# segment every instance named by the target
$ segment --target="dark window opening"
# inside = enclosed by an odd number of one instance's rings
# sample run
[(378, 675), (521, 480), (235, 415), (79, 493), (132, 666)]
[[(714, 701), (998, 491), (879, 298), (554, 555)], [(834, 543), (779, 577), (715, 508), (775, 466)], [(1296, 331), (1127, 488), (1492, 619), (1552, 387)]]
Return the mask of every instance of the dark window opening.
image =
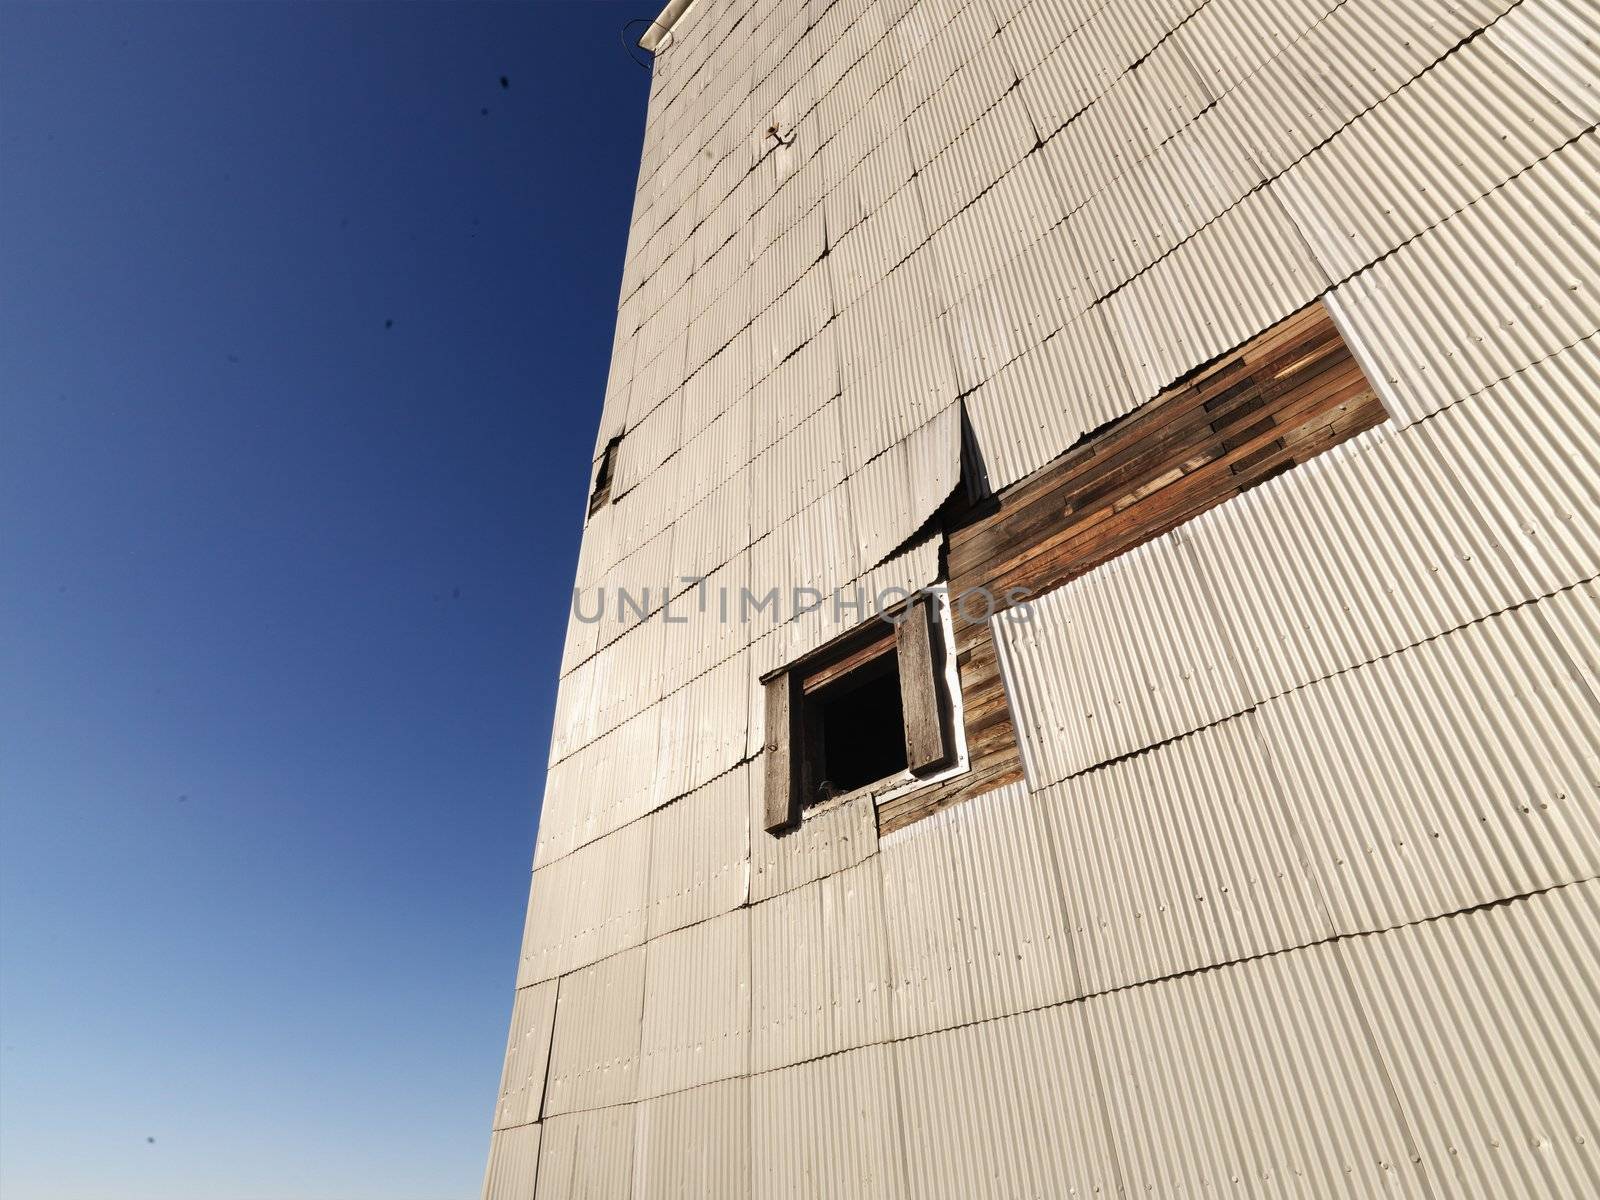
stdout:
[(609, 502), (617, 450), (621, 439), (621, 434), (608, 441), (602, 453), (595, 475), (594, 484), (589, 503), (588, 512), (591, 516)]
[(806, 729), (815, 731), (809, 766), (812, 786), (807, 801), (812, 805), (896, 775), (907, 768), (900, 679), (895, 654), (882, 656), (807, 697)]

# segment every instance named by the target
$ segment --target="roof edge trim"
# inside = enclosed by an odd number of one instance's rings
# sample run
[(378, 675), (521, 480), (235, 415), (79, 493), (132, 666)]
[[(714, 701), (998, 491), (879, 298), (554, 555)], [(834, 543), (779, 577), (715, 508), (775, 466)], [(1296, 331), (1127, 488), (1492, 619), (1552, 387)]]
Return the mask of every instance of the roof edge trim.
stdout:
[(678, 21), (694, 4), (696, 0), (670, 0), (637, 42), (640, 47), (653, 54), (659, 54), (671, 44), (674, 27)]

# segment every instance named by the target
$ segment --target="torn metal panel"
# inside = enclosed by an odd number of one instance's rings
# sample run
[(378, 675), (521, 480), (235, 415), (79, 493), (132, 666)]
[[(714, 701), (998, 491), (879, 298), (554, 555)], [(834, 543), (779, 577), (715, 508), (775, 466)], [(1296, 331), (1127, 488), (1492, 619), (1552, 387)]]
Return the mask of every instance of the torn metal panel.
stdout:
[[(516, 994), (494, 1122), (496, 1131), (525, 1125), (539, 1121), (554, 1023), (557, 982), (553, 979), (533, 986), (519, 989)], [(531, 1163), (525, 1177), (532, 1181)]]
[(1579, 588), (1497, 615), (1376, 662), (1289, 693), (1263, 706), (1259, 715), (1290, 806), (1341, 933), (1381, 929), (1600, 875), (1600, 814), (1590, 800), (1600, 788), (1600, 696), (1574, 671), (1565, 647), (1546, 632), (1550, 615), (1591, 644), (1600, 644), (1600, 612), (1591, 590)]
[(1109, 760), (1209, 725), (1244, 709), (1250, 703), (1232, 654), (1212, 614), (1193, 551), (1171, 533), (1142, 545), (1034, 601), (1030, 620), (996, 618), (995, 638), (1030, 785), (1036, 789)]
[(635, 1099), (639, 1083), (641, 1031), (644, 1010), (646, 950), (642, 945), (560, 978), (544, 1111), (549, 1116), (626, 1103)]
[(1256, 715), (1245, 714), (1042, 790), (1039, 808), (1054, 847), (1072, 924), (1075, 956), (1084, 992), (1096, 993), (1327, 939), (1335, 932), (1317, 895), (1315, 878), (1304, 866), (1285, 798), (1273, 779)]
[(742, 908), (655, 939), (648, 944), (638, 1082), (640, 1098), (648, 1098), (750, 1073), (750, 911)]
[(1600, 1084), (1593, 1069), (1593, 1048), (1600, 1040), (1600, 988), (1593, 966), (1600, 958), (1600, 883), (1588, 882), (1422, 924), (1340, 943), (1337, 950), (1354, 975), (1355, 989), (1372, 1029), (1378, 1054), (1439, 1193), (1468, 1198), (1579, 1196), (1600, 1193), (1600, 1168), (1588, 1143), (1600, 1114)]
[(894, 1045), (905, 1121), (906, 1158), (913, 1194), (933, 1200), (1007, 1200), (1027, 1196), (1112, 1196), (1123, 1191), (1103, 1114), (1096, 1063), (1088, 1045), (1085, 1006), (1068, 1004), (907, 1040)]

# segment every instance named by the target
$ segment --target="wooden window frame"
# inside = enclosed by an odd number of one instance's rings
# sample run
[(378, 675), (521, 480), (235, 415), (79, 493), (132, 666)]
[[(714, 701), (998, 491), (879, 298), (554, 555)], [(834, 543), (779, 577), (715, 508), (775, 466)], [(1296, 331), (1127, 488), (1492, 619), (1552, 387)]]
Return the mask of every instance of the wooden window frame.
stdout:
[[(959, 682), (947, 662), (949, 654), (938, 597), (922, 594), (881, 619), (872, 620), (815, 653), (763, 677), (766, 710), (764, 827), (773, 834), (797, 826), (807, 811), (819, 811), (865, 794), (884, 795), (914, 788), (962, 764)], [(812, 701), (827, 689), (893, 654), (901, 699), (906, 758), (904, 769), (835, 797), (811, 801), (821, 783), (815, 776), (821, 757)]]

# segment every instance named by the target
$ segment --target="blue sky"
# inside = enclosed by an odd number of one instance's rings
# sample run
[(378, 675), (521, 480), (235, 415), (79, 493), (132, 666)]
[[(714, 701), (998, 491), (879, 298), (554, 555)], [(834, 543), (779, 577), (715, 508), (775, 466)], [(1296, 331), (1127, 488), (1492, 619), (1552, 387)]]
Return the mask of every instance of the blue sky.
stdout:
[(648, 84), (618, 36), (640, 5), (355, 3), (16, 5), (0, 11), (0, 1182), (6, 1200), (442, 1200), (477, 1196), (505, 1033), (564, 621), (613, 322)]

